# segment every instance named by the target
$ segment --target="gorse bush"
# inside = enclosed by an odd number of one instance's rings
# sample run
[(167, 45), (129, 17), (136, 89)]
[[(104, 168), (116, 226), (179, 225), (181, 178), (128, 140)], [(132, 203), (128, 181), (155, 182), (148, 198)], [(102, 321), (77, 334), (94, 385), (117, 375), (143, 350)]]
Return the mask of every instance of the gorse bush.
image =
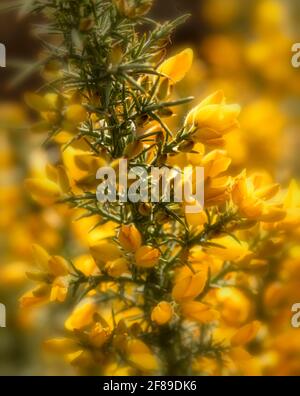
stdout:
[[(34, 126), (35, 131), (48, 131), (51, 143), (60, 148), (61, 155), (58, 162), (47, 167), (46, 177), (26, 179), (26, 186), (35, 201), (42, 205), (67, 204), (92, 224), (89, 254), (64, 258), (50, 254), (38, 245), (34, 246), (35, 268), (26, 275), (39, 284), (20, 299), (23, 308), (43, 303), (68, 301), (74, 308), (65, 323), (66, 336), (45, 341), (45, 348), (50, 352), (60, 353), (83, 374), (154, 374), (173, 375), (247, 373), (254, 370), (250, 352), (257, 354), (268, 336), (267, 315), (277, 289), (273, 282), (279, 264), (294, 244), (293, 233), (300, 223), (300, 190), (294, 181), (285, 192), (265, 173), (247, 174), (246, 169), (237, 175), (229, 174), (231, 159), (223, 149), (227, 135), (238, 129), (239, 104), (227, 104), (223, 91), (213, 93), (191, 109), (175, 128), (173, 121), (177, 107), (189, 104), (194, 98), (177, 98), (173, 96), (174, 86), (184, 78), (192, 65), (193, 51), (189, 48), (165, 60), (171, 33), (186, 17), (160, 24), (146, 16), (153, 2), (149, 0), (51, 0), (33, 2), (32, 11), (44, 14), (48, 22), (40, 28), (46, 53), (41, 63), (46, 83), (41, 92), (25, 94), (26, 104), (41, 115), (41, 121)], [(129, 170), (137, 166), (146, 170), (150, 180), (152, 167), (204, 168), (204, 208), (196, 213), (185, 213), (187, 202), (165, 201), (161, 195), (158, 202), (99, 202), (96, 195), (98, 167), (109, 166), (117, 170), (122, 159), (127, 159)]]

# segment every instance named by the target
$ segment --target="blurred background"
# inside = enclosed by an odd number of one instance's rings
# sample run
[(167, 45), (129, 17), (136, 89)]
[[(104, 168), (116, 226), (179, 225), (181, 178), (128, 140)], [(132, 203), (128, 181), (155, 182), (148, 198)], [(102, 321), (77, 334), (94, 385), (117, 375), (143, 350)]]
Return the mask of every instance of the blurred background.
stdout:
[[(268, 171), (278, 181), (286, 186), (292, 178), (300, 179), (300, 141), (299, 126), (300, 70), (291, 66), (292, 44), (300, 41), (300, 4), (298, 0), (156, 0), (152, 12), (154, 18), (160, 20), (170, 19), (185, 13), (192, 14), (187, 23), (178, 30), (172, 39), (170, 55), (185, 47), (191, 47), (195, 51), (196, 59), (192, 70), (184, 81), (176, 88), (180, 97), (193, 95), (199, 100), (218, 89), (223, 89), (229, 102), (242, 104), (241, 131), (229, 137), (226, 148), (233, 160), (232, 170), (237, 174), (243, 167)], [(25, 273), (31, 261), (31, 246), (33, 242), (39, 243), (56, 254), (67, 255), (73, 245), (85, 245), (84, 230), (76, 225), (67, 209), (41, 208), (34, 204), (23, 189), (23, 181), (26, 176), (39, 174), (49, 155), (53, 155), (51, 144), (45, 149), (41, 148), (41, 139), (28, 129), (32, 116), (22, 103), (25, 90), (33, 91), (42, 85), (42, 76), (32, 72), (20, 79), (24, 72), (34, 59), (39, 59), (41, 51), (39, 40), (32, 34), (31, 25), (43, 21), (10, 13), (0, 15), (0, 42), (6, 45), (9, 68), (0, 69), (0, 278), (0, 302), (7, 306), (7, 329), (0, 329), (0, 374), (51, 374), (58, 371), (42, 356), (40, 343), (60, 325), (63, 313), (61, 308), (25, 312), (18, 309), (18, 299), (28, 287)], [(292, 368), (286, 367), (286, 373), (280, 364), (271, 369), (270, 374), (300, 374), (300, 345), (296, 345), (298, 354)], [(70, 373), (64, 366), (62, 373)]]

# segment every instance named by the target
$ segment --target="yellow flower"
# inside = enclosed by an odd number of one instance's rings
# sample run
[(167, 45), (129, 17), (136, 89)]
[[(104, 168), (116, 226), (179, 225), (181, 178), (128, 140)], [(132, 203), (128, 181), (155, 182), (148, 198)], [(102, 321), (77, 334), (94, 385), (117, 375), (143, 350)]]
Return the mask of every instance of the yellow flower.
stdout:
[(239, 241), (235, 240), (232, 236), (227, 235), (219, 238), (214, 238), (209, 241), (212, 243), (217, 245), (211, 246), (207, 248), (207, 252), (223, 260), (236, 261), (241, 260), (252, 253), (248, 250), (248, 244), (243, 241)]
[(108, 261), (105, 266), (105, 270), (108, 274), (109, 275), (113, 277), (118, 277), (129, 271), (128, 267), (128, 263), (126, 259), (124, 258), (120, 258), (113, 261)]
[(27, 277), (32, 280), (41, 284), (41, 286), (34, 290), (25, 294), (21, 299), (21, 305), (23, 306), (34, 305), (49, 301), (55, 301), (64, 302), (67, 295), (69, 284), (69, 270), (67, 261), (63, 258), (59, 256), (50, 256), (40, 245), (33, 245), (33, 254), (37, 270), (26, 273)]
[(294, 180), (293, 179), (290, 183), (288, 190), (286, 194), (284, 202), (284, 206), (287, 208), (300, 208), (300, 189), (296, 181)]
[[(196, 213), (190, 213), (186, 212), (185, 215), (186, 220), (189, 226), (194, 228), (201, 229), (202, 229), (204, 224), (208, 221), (206, 212), (203, 210), (200, 211)], [(199, 206), (199, 205), (196, 200), (194, 203), (195, 206)], [(190, 202), (185, 204), (190, 206), (193, 204)]]
[(43, 346), (47, 352), (63, 355), (68, 363), (80, 368), (97, 367), (103, 359), (103, 354), (100, 348), (109, 340), (111, 333), (109, 328), (104, 321), (101, 323), (96, 321), (88, 328), (77, 330), (72, 333), (72, 338), (57, 338), (45, 341)]
[(258, 321), (254, 321), (240, 328), (231, 338), (231, 345), (235, 347), (243, 345), (251, 341), (255, 337), (257, 333), (260, 328), (260, 322)]
[(69, 192), (70, 188), (69, 178), (68, 177), (65, 170), (62, 166), (54, 167), (50, 165), (47, 165), (46, 170), (46, 175), (40, 178), (30, 178), (25, 180), (25, 187), (31, 195), (34, 200), (40, 204), (45, 206), (53, 204), (57, 202), (59, 198), (63, 197), (63, 194)]
[(53, 301), (64, 302), (66, 298), (68, 290), (68, 282), (62, 277), (60, 277), (55, 279), (52, 285), (50, 296), (50, 301), (53, 302)]
[(62, 102), (62, 97), (55, 93), (47, 93), (44, 97), (44, 99), (47, 103), (49, 107), (49, 110), (59, 110), (62, 108), (63, 100)]
[(292, 180), (285, 195), (283, 207), (286, 212), (286, 217), (276, 225), (280, 229), (290, 229), (293, 227), (298, 227), (300, 224), (300, 189), (296, 181)]
[(45, 341), (43, 344), (44, 349), (48, 352), (61, 354), (65, 354), (75, 352), (79, 347), (75, 340), (74, 340), (70, 338), (60, 337), (62, 338), (56, 338)]
[(63, 105), (63, 97), (55, 93), (49, 93), (43, 96), (33, 93), (25, 93), (25, 103), (32, 109), (40, 113), (41, 117), (47, 122), (41, 124), (46, 128), (48, 123), (53, 124), (59, 124), (61, 120), (61, 115), (60, 113), (62, 109)]
[(118, 246), (113, 242), (105, 239), (102, 240), (93, 242), (90, 246), (90, 252), (92, 256), (95, 260), (99, 268), (101, 268), (109, 261), (113, 261), (121, 257), (122, 257), (122, 253)]
[(100, 155), (96, 156), (90, 149), (86, 142), (80, 140), (73, 143), (66, 148), (62, 150), (62, 156), (64, 165), (69, 175), (71, 180), (74, 180), (76, 186), (77, 186), (82, 190), (96, 191), (97, 183), (98, 183), (95, 176), (98, 169), (102, 167), (107, 165), (105, 159)]
[(224, 287), (217, 290), (216, 298), (219, 303), (221, 316), (229, 325), (236, 326), (244, 324), (248, 319), (252, 311), (252, 303), (245, 295), (245, 294), (236, 288), (232, 287)]
[(226, 102), (223, 91), (218, 91), (203, 100), (200, 104), (190, 111), (186, 118), (185, 123), (185, 128), (196, 128), (195, 132), (192, 136), (194, 141), (210, 145), (223, 145), (223, 135), (238, 128), (239, 125), (237, 119), (240, 112), (240, 106), (236, 104), (227, 105)]
[(128, 365), (120, 365), (119, 361), (117, 359), (111, 363), (108, 363), (104, 368), (104, 370), (103, 375), (106, 376), (110, 377), (113, 376), (130, 376), (134, 375), (134, 369)]
[(173, 310), (171, 304), (165, 301), (161, 301), (152, 311), (151, 316), (151, 320), (155, 322), (159, 325), (163, 325), (169, 322), (172, 318), (173, 314)]
[(107, 322), (99, 314), (95, 313), (96, 306), (88, 301), (76, 308), (66, 323), (66, 328), (72, 332), (71, 338), (58, 338), (47, 341), (44, 345), (47, 351), (64, 355), (66, 361), (80, 368), (90, 367), (94, 369), (102, 363), (104, 355), (100, 348), (109, 341), (111, 334), (111, 330)]
[(81, 255), (74, 260), (74, 264), (76, 268), (82, 272), (83, 274), (87, 276), (92, 275), (97, 272), (99, 272), (98, 268), (96, 265), (95, 261), (91, 255)]
[(91, 324), (93, 319), (93, 316), (97, 310), (95, 303), (94, 303), (89, 300), (88, 301), (84, 301), (74, 309), (74, 310), (68, 318), (65, 323), (65, 328), (68, 330), (72, 331), (76, 329), (79, 330)]
[(157, 249), (151, 246), (142, 246), (136, 251), (135, 255), (135, 259), (137, 267), (147, 268), (151, 268), (158, 264), (158, 263), (160, 256), (160, 251)]
[(67, 121), (68, 121), (76, 125), (81, 123), (85, 121), (87, 118), (88, 113), (87, 112), (85, 108), (82, 105), (78, 104), (71, 104), (71, 105), (67, 107), (65, 115)]
[(61, 195), (61, 191), (58, 185), (50, 180), (44, 179), (27, 179), (25, 182), (25, 187), (30, 193), (33, 199), (39, 203), (45, 205), (49, 205), (54, 203), (58, 200)]
[[(78, 212), (79, 217), (74, 223), (78, 225), (79, 239), (87, 242), (89, 246), (93, 246), (99, 242), (105, 240), (109, 241), (109, 239), (114, 238), (116, 234), (118, 225), (111, 221), (106, 222), (106, 223), (99, 226), (99, 222), (101, 221), (101, 216), (84, 217), (86, 211)], [(80, 216), (83, 215), (83, 217)]]
[(193, 248), (189, 250), (189, 254), (188, 259), (193, 268), (196, 272), (205, 270), (207, 272), (209, 268), (209, 270), (212, 275), (219, 273), (222, 268), (223, 264), (223, 260), (211, 255), (204, 251), (202, 247), (198, 246), (194, 246)]
[(141, 235), (139, 231), (135, 226), (136, 225), (130, 224), (132, 225), (122, 225), (119, 232), (118, 237), (119, 242), (120, 244), (126, 251), (130, 252), (134, 252), (140, 247), (142, 243), (142, 239)]
[(214, 178), (213, 179), (209, 178), (205, 181), (204, 190), (204, 203), (206, 208), (222, 204), (229, 198), (230, 194), (230, 178), (226, 176)]
[(58, 256), (51, 256), (48, 262), (48, 266), (50, 273), (52, 273), (55, 277), (59, 277), (67, 275), (69, 272), (68, 268), (68, 264), (66, 260), (62, 257)]
[(187, 302), (181, 303), (181, 309), (182, 315), (188, 319), (204, 324), (209, 323), (218, 319), (219, 315), (218, 311), (215, 310), (211, 308), (207, 305), (200, 302), (194, 301), (189, 301)]
[(21, 308), (26, 308), (30, 307), (37, 306), (47, 303), (49, 300), (51, 289), (45, 285), (43, 285), (25, 293), (20, 299), (20, 304)]
[(34, 93), (29, 92), (24, 95), (25, 103), (32, 109), (38, 112), (44, 112), (52, 110), (54, 110), (53, 103), (53, 96), (44, 97)]
[(214, 150), (204, 156), (201, 163), (204, 168), (204, 175), (205, 179), (210, 178), (214, 178), (220, 174), (226, 171), (231, 163), (231, 159), (227, 156), (225, 151), (219, 150)]
[(158, 72), (168, 77), (173, 83), (177, 83), (182, 80), (190, 69), (192, 65), (193, 59), (193, 50), (188, 48), (163, 62), (161, 66), (158, 68)]
[(89, 341), (90, 345), (96, 348), (101, 348), (108, 340), (110, 336), (111, 332), (109, 328), (110, 327), (103, 327), (101, 323), (97, 322), (98, 323), (95, 323), (91, 330), (89, 332)]
[(235, 179), (232, 189), (232, 199), (235, 205), (239, 208), (239, 212), (245, 217), (266, 222), (271, 222), (278, 221), (284, 218), (286, 214), (284, 210), (274, 203), (267, 202), (276, 195), (279, 190), (279, 185), (274, 183), (268, 183), (268, 178), (260, 174), (254, 174), (250, 177), (247, 178), (245, 170)]
[(237, 179), (233, 187), (232, 192), (232, 198), (234, 203), (238, 206), (240, 211), (242, 215), (248, 218), (259, 218), (263, 211), (263, 202), (255, 197), (253, 189), (251, 192), (249, 191), (245, 177)]
[(39, 270), (41, 274), (48, 274), (54, 277), (54, 278), (61, 277), (65, 276), (69, 274), (69, 267), (67, 261), (63, 257), (57, 256), (50, 256), (40, 245), (34, 244), (32, 248), (35, 263)]
[(146, 344), (141, 341), (142, 340), (135, 339), (127, 341), (126, 350), (127, 361), (135, 367), (143, 371), (148, 371), (152, 372), (158, 370), (158, 363), (157, 359)]
[(46, 250), (41, 247), (41, 246), (37, 244), (33, 244), (32, 248), (33, 258), (37, 267), (38, 267), (42, 270), (48, 271), (48, 264), (51, 257)]
[(75, 352), (65, 355), (65, 360), (70, 364), (75, 367), (77, 367), (81, 369), (85, 368), (86, 369), (95, 370), (95, 366), (99, 365), (102, 361), (102, 356), (101, 352), (96, 353), (96, 352), (90, 350), (84, 349), (79, 349)]
[(189, 267), (185, 266), (180, 270), (175, 279), (175, 284), (172, 291), (172, 296), (176, 301), (180, 301), (191, 300), (198, 296), (204, 289), (207, 281), (207, 268), (198, 271), (193, 272)]

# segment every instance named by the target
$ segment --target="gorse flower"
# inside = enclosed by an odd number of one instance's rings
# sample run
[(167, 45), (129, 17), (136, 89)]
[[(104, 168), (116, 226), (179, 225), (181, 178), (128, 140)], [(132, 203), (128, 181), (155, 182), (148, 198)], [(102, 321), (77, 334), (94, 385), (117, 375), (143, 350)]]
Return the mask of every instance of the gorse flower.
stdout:
[[(177, 83), (181, 81), (185, 76), (190, 69), (192, 65), (193, 59), (193, 51), (190, 49), (185, 49), (185, 50), (163, 62), (159, 67), (158, 72), (165, 76), (170, 80), (170, 84)], [(180, 67), (177, 66), (180, 65)]]
[(179, 269), (178, 273), (175, 278), (175, 283), (172, 292), (172, 296), (175, 301), (193, 300), (195, 298), (202, 292), (206, 284), (207, 280), (207, 275), (208, 269), (203, 265), (198, 271), (193, 268), (191, 270), (189, 267), (185, 266)]
[(218, 91), (205, 99), (188, 114), (185, 121), (185, 126), (188, 128), (194, 128), (195, 130), (192, 137), (194, 141), (204, 143), (211, 146), (222, 146), (224, 141), (223, 136), (235, 129), (239, 126), (237, 119), (240, 112), (240, 106), (235, 104), (231, 105), (227, 104), (226, 103), (223, 91)]
[(127, 225), (122, 225), (119, 232), (118, 239), (120, 244), (126, 251), (133, 252), (137, 251), (141, 246), (142, 242), (142, 239), (140, 233), (136, 228), (134, 225), (125, 226)]
[(153, 267), (158, 264), (160, 256), (160, 254), (159, 250), (150, 246), (140, 246), (142, 247), (138, 248), (135, 254), (135, 261), (137, 266), (140, 267), (145, 268), (149, 268)]
[(27, 272), (27, 276), (32, 280), (38, 282), (39, 286), (33, 290), (25, 294), (21, 299), (21, 306), (26, 307), (47, 302), (48, 301), (56, 301), (63, 302), (66, 298), (69, 286), (68, 277), (70, 273), (68, 264), (66, 260), (59, 256), (51, 256), (41, 247), (34, 244), (33, 249), (37, 271)]
[(151, 319), (159, 325), (164, 325), (168, 323), (172, 318), (173, 314), (173, 309), (170, 303), (169, 303), (165, 301), (161, 301), (157, 306), (153, 308), (151, 315)]

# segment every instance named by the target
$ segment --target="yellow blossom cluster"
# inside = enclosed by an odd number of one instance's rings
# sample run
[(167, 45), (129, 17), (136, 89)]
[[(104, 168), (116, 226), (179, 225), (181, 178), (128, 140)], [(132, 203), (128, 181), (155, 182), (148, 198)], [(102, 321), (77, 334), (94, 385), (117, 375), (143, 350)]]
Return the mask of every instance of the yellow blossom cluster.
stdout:
[[(201, 164), (205, 170), (205, 210), (198, 215), (185, 216), (193, 237), (185, 246), (175, 248), (170, 260), (175, 264), (167, 273), (168, 280), (166, 286), (154, 284), (157, 294), (147, 296), (148, 271), (165, 266), (166, 248), (153, 246), (145, 241), (139, 223), (119, 224), (112, 221), (91, 230), (90, 253), (82, 259), (74, 257), (72, 265), (60, 256), (51, 256), (39, 246), (35, 246), (36, 270), (28, 273), (28, 277), (40, 285), (21, 298), (22, 307), (49, 301), (63, 301), (78, 279), (87, 282), (83, 299), (70, 315), (65, 325), (70, 337), (46, 341), (46, 350), (62, 353), (68, 361), (81, 370), (108, 374), (117, 373), (159, 373), (165, 363), (160, 350), (147, 345), (147, 338), (157, 334), (157, 327), (166, 327), (165, 333), (180, 323), (186, 330), (190, 343), (209, 334), (211, 353), (203, 357), (200, 350), (191, 363), (194, 370), (200, 373), (209, 369), (213, 372), (246, 373), (260, 369), (258, 362), (254, 362), (245, 345), (257, 337), (259, 342), (268, 337), (263, 323), (257, 320), (256, 297), (250, 298), (249, 291), (259, 293), (262, 275), (272, 263), (272, 249), (290, 238), (291, 224), (295, 233), (299, 226), (300, 190), (294, 181), (285, 193), (267, 174), (253, 173), (248, 176), (245, 170), (233, 177), (229, 172), (230, 159), (224, 150), (219, 149), (228, 132), (239, 127), (238, 120), (240, 109), (238, 105), (227, 104), (222, 91), (218, 91), (205, 99), (187, 114), (184, 125), (191, 134), (192, 145), (189, 150), (170, 156), (170, 163), (182, 166)], [(83, 141), (69, 146), (63, 154), (63, 163), (57, 167), (48, 167), (48, 178), (28, 179), (25, 185), (36, 201), (46, 205), (71, 192), (86, 191), (81, 182), (82, 178), (92, 180), (97, 158)], [(186, 50), (165, 62), (159, 69), (173, 84), (185, 76), (191, 65), (192, 51)], [(67, 105), (62, 116), (79, 124), (87, 117), (82, 105)], [(38, 110), (45, 97), (26, 97), (33, 107)], [(214, 353), (214, 347), (226, 362), (223, 368)], [(170, 222), (163, 220), (165, 233), (170, 229)], [(173, 228), (174, 236), (178, 236), (179, 229)], [(207, 360), (215, 361), (212, 370)], [(147, 134), (149, 129), (146, 124), (142, 133)], [(98, 162), (103, 163), (108, 161), (101, 157)], [(148, 158), (152, 159), (154, 154), (150, 152)], [(32, 105), (35, 99), (39, 106)], [(41, 114), (44, 118), (45, 105)]]
[[(96, 92), (90, 85), (75, 88), (69, 82), (74, 76), (70, 73), (57, 89), (25, 94), (25, 103), (38, 115), (39, 121), (31, 127), (34, 137), (50, 132), (51, 144), (47, 158), (37, 149), (23, 187), (30, 198), (31, 208), (20, 222), (15, 218), (13, 210), (5, 210), (1, 219), (1, 230), (14, 221), (13, 234), (7, 236), (12, 251), (18, 251), (25, 262), (8, 264), (0, 268), (1, 282), (8, 285), (16, 279), (24, 286), (24, 273), (34, 286), (19, 297), (22, 315), (54, 309), (60, 325), (64, 314), (64, 325), (55, 327), (43, 343), (43, 350), (57, 363), (62, 358), (81, 375), (267, 375), (300, 375), (299, 331), (291, 327), (291, 306), (300, 299), (300, 252), (298, 247), (300, 234), (300, 186), (296, 180), (280, 183), (275, 178), (274, 162), (278, 160), (278, 150), (273, 151), (274, 136), (282, 134), (285, 117), (277, 111), (278, 97), (272, 102), (272, 87), (285, 85), (291, 73), (280, 59), (270, 74), (265, 67), (274, 57), (267, 49), (274, 33), (284, 53), (287, 45), (280, 33), (281, 12), (273, 0), (264, 0), (256, 9), (256, 41), (246, 46), (242, 56), (235, 39), (217, 36), (208, 38), (201, 50), (215, 75), (203, 77), (203, 66), (189, 47), (164, 60), (160, 50), (140, 72), (136, 80), (125, 72), (133, 67), (117, 44), (110, 55), (109, 73), (102, 78), (109, 82), (107, 91)], [(185, 213), (186, 202), (168, 204), (145, 202), (106, 205), (96, 201), (96, 170), (105, 165), (118, 170), (121, 158), (148, 168), (152, 166), (204, 167), (204, 206), (199, 213)], [(250, 100), (233, 87), (251, 86), (247, 75), (236, 76), (244, 61), (267, 81), (267, 97)], [(226, 13), (220, 11), (220, 1), (214, 0), (203, 7), (203, 17), (216, 27), (231, 22), (237, 15), (240, 2), (231, 0)], [(112, 1), (118, 13), (132, 22), (151, 8), (151, 1), (136, 9), (130, 6), (131, 1)], [(180, 101), (185, 92), (199, 84), (202, 93), (196, 92), (199, 102), (191, 105)], [(121, 69), (122, 93), (116, 99), (109, 96), (119, 81), (117, 72)], [(7, 205), (21, 191), (6, 189), (1, 197)], [(232, 57), (221, 57), (211, 52), (213, 47), (232, 52)], [(228, 95), (246, 101), (245, 108), (227, 99)], [(1, 157), (1, 170), (11, 164), (11, 158)], [(252, 154), (253, 148), (269, 137), (270, 141)], [(222, 64), (231, 76), (227, 80), (220, 71)], [(57, 79), (64, 75), (58, 66), (54, 74)], [(268, 161), (263, 168), (265, 151)], [(130, 132), (135, 138), (126, 139)], [(106, 105), (114, 99), (113, 107)], [(201, 86), (198, 77), (204, 78)]]

